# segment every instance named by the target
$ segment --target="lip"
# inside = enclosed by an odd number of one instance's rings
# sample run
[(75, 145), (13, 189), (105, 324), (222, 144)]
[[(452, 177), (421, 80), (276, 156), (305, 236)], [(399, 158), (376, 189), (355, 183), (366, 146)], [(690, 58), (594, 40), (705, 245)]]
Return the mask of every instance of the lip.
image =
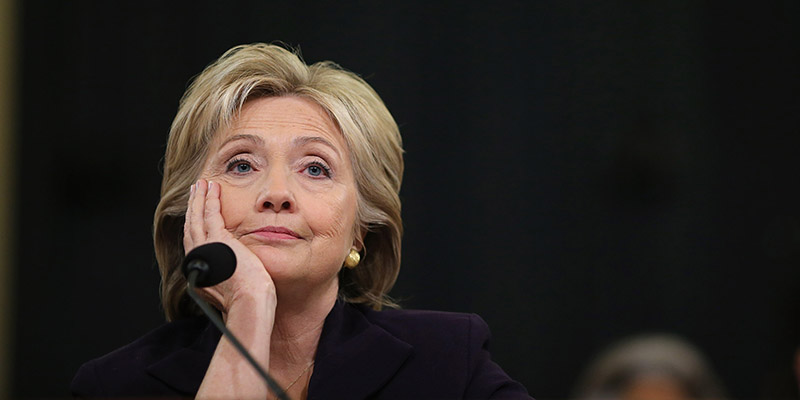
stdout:
[(272, 240), (295, 240), (303, 238), (299, 234), (285, 227), (275, 226), (266, 226), (253, 231), (248, 234), (250, 234), (258, 236), (265, 239)]

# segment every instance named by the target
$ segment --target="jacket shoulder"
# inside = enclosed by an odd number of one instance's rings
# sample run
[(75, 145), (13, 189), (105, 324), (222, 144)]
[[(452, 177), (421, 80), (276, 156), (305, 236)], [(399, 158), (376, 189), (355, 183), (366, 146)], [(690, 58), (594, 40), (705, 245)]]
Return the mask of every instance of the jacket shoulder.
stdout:
[(463, 346), (467, 346), (471, 335), (478, 334), (488, 339), (489, 333), (488, 325), (477, 314), (422, 310), (389, 309), (380, 311), (362, 308), (364, 314), (370, 322), (381, 327), (399, 338), (412, 344), (418, 344), (420, 340), (424, 342), (437, 341), (436, 339), (446, 340), (451, 343), (458, 342)]
[(396, 310), (374, 311), (365, 307), (361, 310), (370, 322), (381, 327), (399, 339), (409, 343), (415, 350), (410, 362), (420, 375), (436, 376), (438, 379), (458, 383), (464, 389), (456, 396), (466, 398), (531, 399), (526, 390), (520, 383), (510, 378), (492, 359), (489, 349), (491, 335), (487, 323), (479, 316), (475, 314), (434, 311), (408, 310)]
[(81, 366), (72, 381), (71, 391), (74, 396), (83, 397), (94, 397), (113, 396), (119, 393), (142, 395), (163, 394), (178, 394), (147, 373), (146, 368), (179, 349), (191, 347), (211, 325), (205, 317), (193, 317), (167, 323), (158, 327), (132, 342), (101, 357), (88, 361)]

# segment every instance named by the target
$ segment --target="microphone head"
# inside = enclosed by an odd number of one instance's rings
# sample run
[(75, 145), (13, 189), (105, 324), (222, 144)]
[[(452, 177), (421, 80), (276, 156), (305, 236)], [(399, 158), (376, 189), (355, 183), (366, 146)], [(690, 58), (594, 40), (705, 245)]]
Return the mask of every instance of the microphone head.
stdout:
[(187, 254), (182, 265), (182, 270), (187, 279), (191, 271), (195, 270), (199, 271), (196, 281), (196, 287), (202, 287), (213, 286), (231, 277), (235, 271), (236, 263), (236, 257), (234, 251), (226, 244), (219, 242), (212, 242), (196, 247)]

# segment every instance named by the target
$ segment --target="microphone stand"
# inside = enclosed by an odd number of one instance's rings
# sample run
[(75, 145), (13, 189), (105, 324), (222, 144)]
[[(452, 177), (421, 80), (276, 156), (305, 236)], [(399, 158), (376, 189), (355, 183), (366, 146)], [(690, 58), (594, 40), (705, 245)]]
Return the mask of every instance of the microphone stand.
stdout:
[(210, 320), (228, 339), (234, 346), (246, 359), (265, 381), (270, 389), (276, 394), (277, 398), (284, 400), (290, 400), (285, 392), (271, 376), (265, 371), (225, 325), (214, 309), (203, 299), (195, 292), (195, 284), (199, 271), (193, 270), (189, 273), (188, 280), (188, 295), (195, 301)]

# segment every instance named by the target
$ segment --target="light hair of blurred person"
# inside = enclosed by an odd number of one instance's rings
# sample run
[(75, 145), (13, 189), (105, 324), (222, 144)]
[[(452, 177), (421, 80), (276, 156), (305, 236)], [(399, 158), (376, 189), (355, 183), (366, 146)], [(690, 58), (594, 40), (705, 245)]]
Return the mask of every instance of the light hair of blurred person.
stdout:
[(585, 400), (655, 400), (724, 399), (724, 391), (721, 384), (702, 354), (697, 348), (677, 336), (666, 334), (651, 334), (626, 338), (616, 343), (600, 354), (587, 368), (580, 379), (574, 393), (574, 398)]

